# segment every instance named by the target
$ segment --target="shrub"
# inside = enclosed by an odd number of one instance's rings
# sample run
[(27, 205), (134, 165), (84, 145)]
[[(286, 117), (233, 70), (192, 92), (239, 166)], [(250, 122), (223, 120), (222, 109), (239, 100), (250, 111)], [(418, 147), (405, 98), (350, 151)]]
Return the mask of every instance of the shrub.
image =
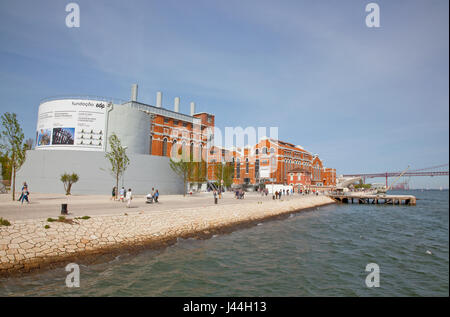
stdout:
[(11, 224), (9, 221), (0, 217), (0, 226), (10, 226)]
[(48, 222), (54, 222), (58, 220), (52, 218), (48, 218), (47, 221)]
[(49, 229), (51, 227), (49, 225), (45, 225), (44, 227), (45, 229)]
[(79, 180), (79, 176), (75, 173), (70, 174), (66, 173), (65, 173), (61, 176), (60, 180), (63, 182), (65, 191), (66, 191), (66, 195), (71, 195), (71, 186)]

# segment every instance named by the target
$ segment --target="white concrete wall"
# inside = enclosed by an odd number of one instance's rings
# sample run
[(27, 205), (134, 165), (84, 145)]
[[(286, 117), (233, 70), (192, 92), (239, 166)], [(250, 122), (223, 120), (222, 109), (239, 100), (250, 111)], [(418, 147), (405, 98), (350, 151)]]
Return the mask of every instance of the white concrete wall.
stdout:
[[(118, 136), (121, 142), (122, 146), (127, 146), (128, 153), (149, 154), (150, 130), (151, 129), (150, 122), (151, 120), (149, 115), (144, 112), (122, 105), (114, 105), (112, 110), (109, 112), (107, 132), (108, 137), (114, 133)], [(108, 143), (107, 151), (111, 150)]]
[[(115, 184), (115, 179), (108, 170), (110, 164), (103, 152), (61, 150), (57, 151), (46, 151), (32, 150), (27, 152), (26, 161), (16, 176), (16, 190), (21, 188), (21, 184), (26, 181), (31, 192), (48, 193), (64, 193), (64, 187), (59, 177), (64, 173), (78, 173), (79, 180), (72, 188), (72, 194), (111, 194), (112, 188)], [(159, 190), (161, 194), (181, 194), (183, 190), (183, 184), (180, 178), (174, 174), (169, 165), (169, 159), (165, 157), (135, 154), (129, 153), (130, 164), (125, 173), (124, 177), (119, 182), (120, 187), (132, 188), (134, 194), (146, 194), (150, 192), (152, 187)]]

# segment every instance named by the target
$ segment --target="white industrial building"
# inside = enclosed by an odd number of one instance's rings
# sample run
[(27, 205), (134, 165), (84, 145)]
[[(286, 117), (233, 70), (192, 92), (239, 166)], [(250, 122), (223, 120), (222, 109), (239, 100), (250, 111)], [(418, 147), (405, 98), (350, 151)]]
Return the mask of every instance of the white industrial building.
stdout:
[(131, 101), (119, 102), (107, 98), (87, 97), (69, 97), (48, 99), (41, 102), (38, 117), (35, 149), (27, 152), (26, 162), (17, 174), (16, 185), (26, 181), (29, 185), (31, 191), (43, 193), (64, 193), (63, 185), (59, 179), (61, 174), (73, 172), (79, 174), (79, 180), (72, 188), (72, 194), (110, 194), (115, 181), (109, 170), (110, 164), (105, 157), (105, 151), (109, 150), (108, 137), (114, 133), (118, 136), (130, 159), (130, 165), (119, 185), (131, 189), (137, 194), (147, 194), (153, 187), (159, 189), (161, 194), (183, 193), (183, 183), (170, 169), (168, 157), (149, 155), (150, 136), (152, 115), (161, 115), (199, 124), (201, 120), (194, 117), (195, 105), (191, 103), (191, 115), (179, 113), (179, 100), (175, 100), (174, 111), (162, 108), (162, 94), (158, 91), (155, 106), (144, 104), (137, 101), (137, 85), (132, 86)]

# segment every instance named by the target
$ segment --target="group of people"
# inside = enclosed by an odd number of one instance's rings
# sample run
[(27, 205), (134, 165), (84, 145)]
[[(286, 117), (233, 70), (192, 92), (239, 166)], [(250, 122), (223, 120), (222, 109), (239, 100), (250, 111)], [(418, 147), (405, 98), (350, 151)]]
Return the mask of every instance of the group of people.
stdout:
[(112, 195), (111, 200), (115, 200), (117, 199), (122, 202), (126, 201), (127, 203), (127, 208), (130, 208), (131, 206), (131, 200), (133, 199), (132, 190), (130, 187), (127, 191), (123, 186), (119, 191), (119, 195), (117, 195), (117, 188), (115, 185), (112, 190)]
[(284, 190), (275, 191), (275, 198), (280, 200), (281, 196), (286, 196), (293, 195), (293, 190), (286, 189), (282, 189)]
[(158, 201), (159, 196), (159, 192), (157, 188), (156, 191), (153, 187), (151, 193), (150, 192), (147, 196), (147, 203), (153, 203), (153, 202), (157, 203)]
[(267, 196), (269, 192), (268, 189), (269, 188), (259, 188), (258, 190), (261, 194), (261, 196)]
[[(131, 202), (133, 198), (132, 191), (130, 187), (127, 191), (123, 186), (117, 193), (117, 188), (115, 185), (112, 190), (112, 195), (111, 200), (115, 200), (117, 199), (122, 202), (126, 202), (127, 204), (127, 208), (131, 208)], [(147, 201), (145, 202), (149, 203), (158, 202), (159, 194), (159, 190), (157, 189), (152, 188), (152, 192), (147, 195)]]
[(242, 189), (238, 189), (235, 191), (235, 195), (236, 199), (244, 199), (245, 191)]
[(28, 204), (30, 203), (29, 198), (30, 192), (29, 194), (28, 186), (26, 182), (24, 182), (23, 185), (21, 192), (21, 195), (18, 200), (19, 201), (23, 204), (23, 203), (25, 199)]

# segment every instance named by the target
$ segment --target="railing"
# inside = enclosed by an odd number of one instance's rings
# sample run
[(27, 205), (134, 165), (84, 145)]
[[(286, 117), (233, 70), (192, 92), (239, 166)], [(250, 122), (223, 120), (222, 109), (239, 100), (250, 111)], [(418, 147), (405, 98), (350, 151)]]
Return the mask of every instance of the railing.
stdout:
[(86, 95), (61, 95), (57, 96), (53, 96), (45, 98), (40, 100), (40, 104), (51, 101), (60, 100), (72, 99), (83, 100), (93, 100), (100, 101), (111, 102), (114, 104), (123, 104), (128, 102), (129, 101), (117, 98), (100, 96)]

